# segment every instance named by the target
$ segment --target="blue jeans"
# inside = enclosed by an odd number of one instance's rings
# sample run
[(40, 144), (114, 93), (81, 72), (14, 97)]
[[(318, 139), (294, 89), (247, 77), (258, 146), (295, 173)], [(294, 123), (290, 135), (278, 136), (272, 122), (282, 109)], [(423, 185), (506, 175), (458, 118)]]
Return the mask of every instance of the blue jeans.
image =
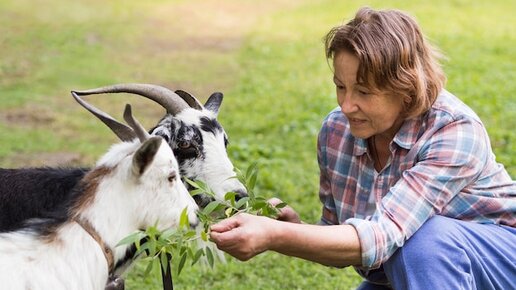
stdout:
[(364, 290), (411, 289), (429, 289), (433, 290), (442, 289), (516, 289), (516, 229), (507, 226), (480, 224), (458, 220), (441, 216), (435, 216), (426, 222), (388, 261), (383, 264), (384, 273), (392, 287), (377, 285), (364, 281), (357, 289)]

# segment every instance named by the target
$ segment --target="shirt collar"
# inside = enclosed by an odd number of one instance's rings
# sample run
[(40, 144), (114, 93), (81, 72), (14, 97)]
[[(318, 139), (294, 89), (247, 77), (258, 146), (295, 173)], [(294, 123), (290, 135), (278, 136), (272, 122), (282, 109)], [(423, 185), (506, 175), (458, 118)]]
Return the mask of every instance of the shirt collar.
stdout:
[(393, 142), (402, 148), (409, 150), (416, 143), (421, 125), (422, 118), (421, 116), (411, 119), (405, 120), (400, 129), (394, 137)]
[(355, 139), (353, 151), (353, 155), (355, 156), (359, 156), (365, 154), (367, 151), (367, 143), (366, 139), (358, 138), (353, 138)]

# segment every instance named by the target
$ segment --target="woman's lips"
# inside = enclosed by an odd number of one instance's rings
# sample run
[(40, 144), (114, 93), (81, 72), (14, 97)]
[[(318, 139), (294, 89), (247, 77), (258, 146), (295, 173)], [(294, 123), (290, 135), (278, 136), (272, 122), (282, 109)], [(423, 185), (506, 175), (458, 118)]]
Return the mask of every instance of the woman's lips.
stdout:
[(349, 118), (350, 125), (355, 126), (359, 126), (364, 124), (368, 121), (364, 119), (353, 118)]

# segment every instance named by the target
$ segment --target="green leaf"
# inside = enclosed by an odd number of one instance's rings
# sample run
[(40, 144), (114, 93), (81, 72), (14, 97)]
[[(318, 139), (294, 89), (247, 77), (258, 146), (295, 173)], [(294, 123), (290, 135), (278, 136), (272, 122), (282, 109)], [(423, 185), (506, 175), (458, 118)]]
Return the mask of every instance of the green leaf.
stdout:
[(265, 207), (262, 207), (260, 211), (260, 215), (268, 217), (269, 215), (270, 217), (270, 211), (268, 207), (267, 206), (263, 206)]
[(185, 177), (182, 177), (188, 184), (197, 189), (201, 189), (201, 186), (196, 182)]
[(248, 190), (252, 191), (254, 189), (256, 182), (257, 178), (257, 174), (253, 174), (249, 179), (247, 186)]
[(201, 189), (195, 189), (193, 190), (192, 190), (189, 192), (191, 196), (192, 196), (198, 195), (203, 193), (205, 192)]
[(168, 229), (164, 231), (160, 234), (160, 239), (166, 240), (170, 239), (173, 235), (177, 233), (177, 230), (172, 228), (170, 229)]
[(188, 215), (187, 211), (187, 207), (185, 207), (181, 213), (180, 218), (179, 227), (182, 228), (188, 228), (189, 226)]
[(165, 252), (161, 252), (160, 255), (160, 260), (162, 269), (163, 267), (164, 272), (166, 272), (169, 266), (169, 262), (167, 258), (167, 253)]
[(191, 230), (188, 231), (183, 234), (183, 239), (187, 240), (195, 237), (198, 234), (195, 231)]
[(154, 240), (149, 240), (146, 244), (150, 245), (148, 246), (149, 252), (148, 256), (152, 257), (156, 255), (157, 249), (156, 241)]
[(252, 208), (255, 210), (259, 210), (264, 208), (267, 204), (267, 202), (262, 200), (257, 200), (253, 203)]
[(143, 245), (139, 247), (135, 253), (135, 256), (137, 256), (141, 254), (147, 250), (149, 249), (150, 245), (150, 243), (144, 243)]
[(257, 162), (254, 162), (250, 165), (249, 166), (246, 171), (246, 177), (248, 177), (255, 173), (257, 169)]
[(242, 172), (239, 168), (235, 167), (234, 168), (234, 172), (235, 172), (237, 176), (242, 176)]
[(243, 206), (248, 202), (250, 198), (248, 197), (244, 197), (237, 201), (234, 207), (238, 209), (239, 209)]
[(180, 255), (183, 256), (181, 255), (186, 254), (187, 250), (187, 247), (186, 246), (182, 246), (180, 249)]
[(188, 247), (187, 251), (188, 257), (193, 258), (194, 256), (194, 255), (193, 251), (191, 247)]
[(155, 259), (151, 259), (147, 266), (145, 270), (144, 275), (145, 276), (149, 275), (149, 274), (152, 270), (153, 269), (155, 264), (158, 261)]
[(221, 203), (220, 201), (213, 201), (209, 203), (202, 211), (203, 214), (208, 215), (214, 211)]
[(209, 264), (211, 268), (213, 268), (214, 262), (214, 257), (212, 252), (210, 248), (206, 247), (205, 250), (206, 248), (206, 254), (208, 261)]
[(178, 276), (179, 276), (185, 264), (187, 256), (186, 252), (184, 253), (182, 254), (184, 255), (181, 255), (180, 261), (178, 265)]
[(142, 239), (145, 235), (143, 232), (139, 231), (138, 231), (131, 234), (123, 239), (116, 245), (117, 247), (122, 245), (129, 244), (133, 244)]
[(230, 202), (233, 207), (235, 205), (235, 201), (237, 194), (238, 193), (232, 192), (227, 192), (224, 197), (225, 200)]
[(229, 207), (225, 210), (225, 214), (227, 218), (228, 216), (228, 218), (232, 216), (233, 208)]
[(200, 257), (204, 255), (204, 253), (203, 249), (198, 249), (193, 258), (192, 257), (192, 261), (191, 265), (193, 265), (199, 261)]

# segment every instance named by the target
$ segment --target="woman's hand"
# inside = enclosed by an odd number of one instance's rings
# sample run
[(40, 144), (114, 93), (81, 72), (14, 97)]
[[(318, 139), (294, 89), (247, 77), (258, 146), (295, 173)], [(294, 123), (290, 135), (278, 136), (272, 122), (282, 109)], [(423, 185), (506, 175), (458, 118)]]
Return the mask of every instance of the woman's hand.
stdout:
[[(301, 223), (300, 217), (299, 216), (297, 212), (291, 207), (287, 205), (279, 210), (279, 214), (277, 218), (278, 220), (295, 223)], [(278, 205), (279, 204), (283, 201), (278, 198), (272, 198), (268, 200), (268, 203), (274, 206)]]
[[(224, 220), (216, 224), (211, 226), (210, 238), (216, 244), (219, 249), (224, 251), (240, 260), (245, 261), (265, 251), (270, 249), (273, 238), (275, 225), (275, 220), (265, 217), (252, 215), (243, 213)], [(299, 216), (295, 210), (289, 206), (279, 209), (278, 220), (293, 223), (301, 223)], [(277, 198), (273, 198), (268, 200), (271, 205), (275, 206), (283, 202)]]
[(211, 226), (210, 230), (210, 238), (217, 246), (221, 250), (242, 261), (246, 261), (255, 256), (269, 249), (273, 236), (275, 220), (266, 217), (258, 216), (242, 213), (229, 218)]

